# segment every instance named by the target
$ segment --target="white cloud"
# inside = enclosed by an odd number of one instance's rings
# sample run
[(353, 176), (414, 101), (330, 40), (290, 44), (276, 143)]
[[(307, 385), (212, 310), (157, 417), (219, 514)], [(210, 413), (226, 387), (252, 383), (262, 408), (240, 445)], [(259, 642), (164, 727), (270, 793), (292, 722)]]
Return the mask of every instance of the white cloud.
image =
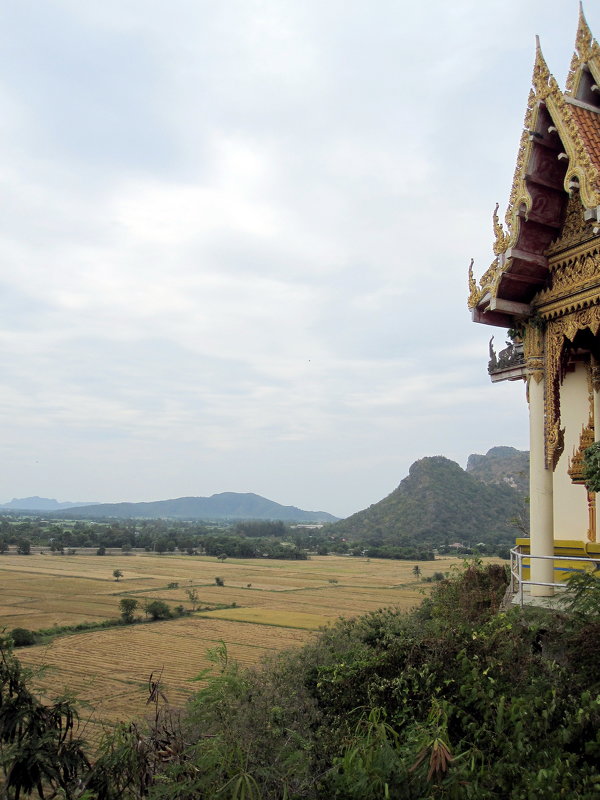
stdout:
[[(441, 452), (465, 462), (467, 454), (497, 444), (526, 444), (526, 418), (522, 387), (490, 386), (486, 374), (487, 340), (504, 332), (471, 325), (465, 305), (467, 260), (474, 255), (481, 273), (491, 258), (491, 210), (508, 195), (533, 58), (533, 37), (537, 31), (559, 81), (566, 72), (576, 25), (576, 9), (566, 5), (549, 16), (542, 0), (409, 4), (383, 0), (368, 6), (357, 0), (227, 0), (219, 1), (107, 0), (101, 4), (66, 0), (42, 7), (27, 1), (9, 6), (3, 22), (7, 46), (0, 55), (0, 95), (6, 119), (1, 132), (0, 261), (0, 395), (4, 499), (38, 493), (65, 499), (133, 500), (231, 490), (254, 491), (287, 503), (346, 514), (377, 500), (399, 483), (414, 458)], [(600, 19), (590, 7), (589, 21), (600, 33)]]

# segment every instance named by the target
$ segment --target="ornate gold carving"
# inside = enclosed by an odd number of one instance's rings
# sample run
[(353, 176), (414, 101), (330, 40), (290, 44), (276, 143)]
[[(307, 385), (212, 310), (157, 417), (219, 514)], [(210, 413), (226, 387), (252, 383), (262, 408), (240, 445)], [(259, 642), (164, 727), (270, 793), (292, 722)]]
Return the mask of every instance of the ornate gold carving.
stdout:
[(573, 449), (573, 453), (569, 461), (567, 472), (571, 478), (572, 483), (581, 484), (585, 483), (584, 474), (584, 453), (586, 449), (594, 443), (594, 433), (593, 426), (588, 425), (583, 427), (579, 439), (579, 446)]
[(589, 328), (595, 336), (600, 329), (600, 308), (596, 306), (574, 312), (548, 322), (544, 338), (544, 347), (545, 384), (544, 388), (545, 420), (546, 468), (554, 470), (564, 447), (564, 429), (560, 429), (560, 386), (562, 378), (561, 361), (566, 340), (572, 342), (578, 331)]
[(560, 428), (560, 422), (558, 421), (547, 428), (546, 435), (546, 468), (554, 471), (564, 450), (564, 440), (565, 428)]
[(526, 187), (524, 178), (532, 147), (529, 131), (533, 128), (535, 114), (537, 110), (536, 93), (531, 89), (529, 93), (524, 123), (524, 127), (519, 144), (517, 159), (505, 220), (509, 233), (509, 243), (515, 243), (518, 233), (518, 227), (514, 228), (517, 216), (512, 212), (524, 204), (527, 212), (531, 209), (532, 201)]
[(575, 50), (571, 62), (568, 76), (566, 82), (566, 92), (574, 96), (577, 87), (575, 82), (582, 67), (590, 61), (593, 55), (597, 54), (598, 46), (593, 38), (583, 12), (583, 8), (580, 5), (578, 27), (575, 44)]
[(497, 202), (493, 214), (493, 226), (495, 237), (495, 241), (493, 247), (493, 251), (496, 256), (506, 251), (510, 237), (509, 234), (504, 231), (503, 227), (498, 218), (498, 211), (499, 205)]
[(476, 280), (475, 281), (473, 270), (474, 259), (471, 259), (468, 270), (468, 274), (469, 294), (467, 304), (469, 309), (475, 307), (479, 299), (479, 292)]
[(551, 245), (545, 253), (549, 256), (575, 246), (586, 240), (593, 238), (593, 234), (590, 225), (585, 221), (583, 212), (584, 210), (577, 192), (575, 192), (569, 197), (565, 219), (560, 235)]
[(467, 304), (470, 309), (475, 308), (487, 292), (493, 292), (496, 283), (502, 272), (499, 267), (497, 257), (481, 278), (478, 286), (473, 274), (473, 261), (472, 259), (469, 268), (469, 295)]
[[(600, 244), (594, 247), (554, 262), (550, 266), (550, 285), (536, 294), (532, 305), (554, 316), (560, 316), (578, 308), (588, 307), (600, 303)], [(551, 304), (555, 304), (552, 309), (546, 308)]]
[[(569, 160), (564, 183), (565, 191), (569, 194), (569, 182), (576, 177), (580, 188), (570, 200), (567, 217), (560, 239), (551, 246), (550, 253), (557, 253), (580, 243), (591, 235), (583, 219), (583, 208), (594, 208), (600, 205), (600, 171), (589, 154), (572, 109), (549, 70), (537, 39), (532, 81), (524, 121), (524, 129), (520, 140), (515, 171), (505, 218), (506, 231), (498, 219), (498, 205), (492, 213), (495, 239), (493, 247), (496, 258), (477, 284), (471, 270), (469, 276), (469, 307), (474, 308), (488, 292), (494, 297), (503, 273), (510, 268), (512, 260), (501, 255), (518, 242), (522, 217), (527, 218), (532, 206), (532, 199), (527, 187), (526, 176), (534, 142), (530, 132), (535, 130), (540, 105), (544, 104), (556, 128)], [(584, 17), (581, 13), (576, 44), (576, 58), (571, 67), (576, 70), (591, 58), (590, 68), (600, 74), (600, 48), (592, 38)], [(546, 294), (540, 293), (539, 302), (544, 303), (552, 300), (552, 291), (560, 293), (559, 287), (554, 287)], [(564, 311), (574, 310), (572, 306)]]
[[(579, 446), (573, 450), (573, 454), (569, 462), (567, 471), (573, 484), (585, 485), (584, 470), (584, 454), (586, 449), (594, 443), (594, 430), (593, 426), (590, 422), (587, 426), (582, 426), (582, 430), (579, 441)], [(595, 493), (587, 491), (588, 511), (588, 528), (587, 535), (588, 541), (596, 541), (596, 510)]]
[(526, 366), (528, 376), (534, 379), (539, 384), (544, 378), (544, 350), (543, 333), (541, 329), (530, 325), (525, 327), (523, 342), (523, 347)]

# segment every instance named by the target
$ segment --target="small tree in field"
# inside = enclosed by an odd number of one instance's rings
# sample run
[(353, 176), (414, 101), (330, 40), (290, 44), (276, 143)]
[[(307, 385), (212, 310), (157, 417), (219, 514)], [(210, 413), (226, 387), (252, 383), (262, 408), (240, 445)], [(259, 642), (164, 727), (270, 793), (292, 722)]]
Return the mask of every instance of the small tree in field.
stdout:
[(153, 620), (163, 619), (167, 619), (172, 616), (171, 611), (167, 603), (160, 600), (154, 600), (147, 603), (144, 608), (146, 614), (150, 615)]
[(20, 539), (17, 544), (17, 550), (18, 554), (25, 555), (31, 555), (31, 542), (27, 539)]
[(224, 579), (220, 577), (216, 577), (215, 580), (216, 585), (219, 586), (225, 586)]
[(118, 582), (121, 577), (123, 576), (123, 572), (119, 569), (115, 569), (113, 572), (113, 576), (117, 582)]
[(195, 611), (198, 605), (199, 600), (199, 596), (197, 591), (194, 587), (186, 590), (186, 594), (189, 600), (192, 605), (192, 611)]
[(131, 624), (134, 619), (134, 613), (138, 606), (139, 605), (137, 599), (126, 597), (120, 600), (119, 605), (121, 616), (125, 623)]
[(412, 570), (413, 574), (417, 579), (420, 578), (421, 574), (421, 569), (420, 567), (417, 563), (413, 568)]
[(222, 562), (227, 559), (227, 554), (225, 553), (220, 553), (217, 557), (218, 560)]

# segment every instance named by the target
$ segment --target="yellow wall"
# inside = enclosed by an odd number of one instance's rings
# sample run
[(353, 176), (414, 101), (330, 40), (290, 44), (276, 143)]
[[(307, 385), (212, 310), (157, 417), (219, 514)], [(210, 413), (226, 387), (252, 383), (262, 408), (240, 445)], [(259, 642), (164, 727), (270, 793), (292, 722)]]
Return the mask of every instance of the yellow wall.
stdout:
[(587, 425), (589, 416), (589, 405), (587, 371), (583, 363), (577, 363), (575, 371), (567, 373), (561, 387), (560, 397), (561, 427), (565, 427), (565, 448), (554, 473), (553, 495), (554, 499), (554, 539), (586, 541), (587, 537), (588, 523), (587, 496), (585, 487), (572, 484), (567, 471), (569, 459), (578, 447), (582, 426)]

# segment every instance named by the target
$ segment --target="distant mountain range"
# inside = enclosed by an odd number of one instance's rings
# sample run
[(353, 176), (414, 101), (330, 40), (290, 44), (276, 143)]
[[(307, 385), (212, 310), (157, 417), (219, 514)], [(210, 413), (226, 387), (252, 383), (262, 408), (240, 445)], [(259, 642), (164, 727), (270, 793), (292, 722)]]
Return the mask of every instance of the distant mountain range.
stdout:
[(338, 518), (326, 512), (304, 510), (291, 506), (284, 506), (252, 493), (225, 492), (207, 497), (187, 497), (153, 502), (89, 504), (59, 503), (55, 500), (36, 497), (13, 501), (0, 507), (0, 509), (51, 513), (53, 517), (81, 519), (91, 519), (103, 517), (118, 518), (155, 518), (194, 519), (210, 521), (227, 520), (279, 520), (289, 522), (335, 522)]
[(486, 455), (473, 454), (469, 457), (466, 471), (454, 462), (442, 456), (423, 458), (412, 465), (408, 475), (390, 495), (368, 508), (342, 520), (326, 512), (304, 510), (291, 506), (284, 506), (252, 493), (225, 492), (207, 497), (187, 497), (153, 502), (100, 504), (64, 502), (38, 497), (15, 499), (1, 506), (0, 511), (45, 513), (60, 518), (90, 519), (99, 518), (164, 518), (211, 521), (262, 520), (280, 520), (286, 522), (331, 522), (331, 532), (348, 538), (381, 544), (410, 545), (418, 541), (437, 546), (446, 542), (495, 543), (514, 539), (516, 532), (509, 520), (519, 518), (526, 523), (528, 510), (524, 500), (528, 492), (529, 453), (510, 447), (493, 447)]
[(55, 499), (34, 496), (23, 498), (14, 498), (9, 502), (4, 504), (0, 504), (0, 509), (34, 511), (55, 511), (63, 509), (93, 505), (93, 503), (77, 502), (60, 502)]
[[(527, 509), (523, 496), (510, 483), (502, 478), (500, 462), (509, 456), (510, 475), (516, 458), (514, 448), (495, 448), (485, 456), (475, 456), (475, 467), (468, 473), (456, 463), (442, 456), (428, 457), (416, 461), (410, 468), (409, 474), (390, 495), (370, 507), (334, 524), (328, 528), (335, 535), (379, 545), (410, 546), (417, 542), (437, 546), (458, 542), (474, 545), (480, 542), (488, 544), (509, 543), (518, 534), (510, 521), (516, 518), (527, 519)], [(481, 475), (481, 479), (474, 475), (475, 470)]]

